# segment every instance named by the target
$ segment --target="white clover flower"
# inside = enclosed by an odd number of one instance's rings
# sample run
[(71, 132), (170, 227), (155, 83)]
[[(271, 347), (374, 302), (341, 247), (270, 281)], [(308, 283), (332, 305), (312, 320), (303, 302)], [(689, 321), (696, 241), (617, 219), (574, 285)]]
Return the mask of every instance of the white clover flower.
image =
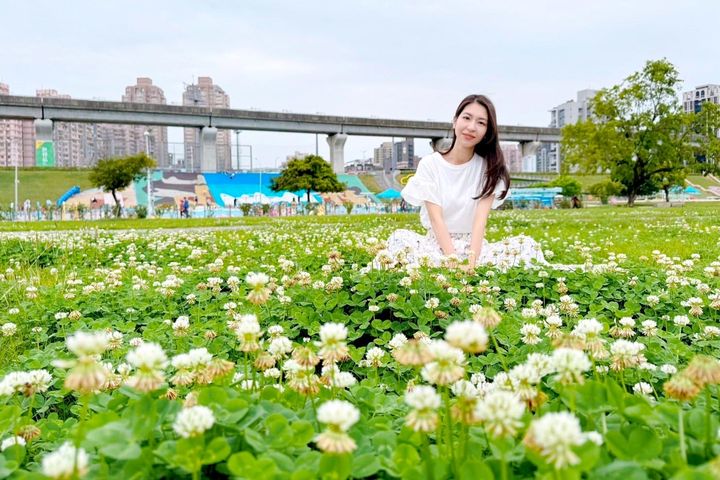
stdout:
[(474, 321), (467, 320), (465, 321), (457, 321), (450, 324), (447, 328), (445, 338), (448, 343), (469, 353), (478, 353), (484, 351), (487, 347), (489, 337), (482, 325)]
[(177, 416), (173, 426), (174, 431), (181, 437), (186, 438), (197, 436), (202, 434), (213, 426), (215, 422), (215, 418), (211, 409), (205, 406), (198, 405), (181, 410)]
[(677, 373), (677, 369), (674, 365), (668, 364), (664, 364), (659, 367), (660, 371), (668, 375), (673, 375)]
[(505, 390), (494, 390), (486, 394), (476, 405), (474, 413), (475, 419), (483, 425), (486, 430), (490, 435), (498, 437), (509, 436), (514, 436), (522, 425), (521, 417), (523, 416), (525, 409), (524, 403), (520, 400), (516, 394)]
[(408, 341), (407, 337), (403, 334), (399, 333), (394, 335), (388, 344), (389, 347), (393, 350), (397, 349), (401, 347)]
[(532, 422), (524, 440), (527, 447), (538, 452), (551, 464), (556, 468), (560, 469), (578, 464), (581, 459), (571, 450), (575, 446), (582, 445), (587, 440), (581, 429), (579, 420), (572, 414), (568, 412), (555, 412), (546, 414), (542, 417)]
[(128, 353), (126, 358), (128, 363), (134, 367), (140, 369), (159, 370), (165, 368), (168, 362), (167, 357), (161, 346), (155, 343), (147, 342), (149, 343), (144, 343)]
[(25, 446), (27, 441), (22, 437), (18, 436), (14, 436), (3, 439), (0, 445), (0, 451), (4, 451), (12, 446), (16, 445)]
[(452, 385), (451, 390), (453, 394), (457, 397), (468, 398), (477, 398), (479, 394), (477, 387), (471, 381), (465, 380), (459, 380)]
[(3, 336), (7, 337), (15, 335), (17, 331), (17, 325), (14, 323), (10, 322), (6, 322), (0, 327), (0, 331), (1, 331)]
[(432, 309), (436, 309), (438, 308), (440, 303), (439, 299), (435, 297), (430, 297), (425, 303), (425, 308)]
[(59, 449), (45, 455), (42, 460), (41, 464), (42, 474), (53, 479), (62, 479), (62, 480), (86, 476), (88, 469), (89, 457), (83, 448), (78, 449), (69, 442), (65, 442)]
[(646, 298), (647, 303), (652, 307), (657, 305), (659, 303), (660, 299), (658, 296), (654, 295), (648, 295)]
[(190, 363), (193, 368), (208, 365), (212, 360), (213, 355), (208, 352), (207, 348), (203, 347), (201, 348), (191, 349), (187, 354), (189, 358)]
[[(282, 326), (278, 325), (273, 325), (269, 327), (268, 327), (267, 331), (270, 336), (272, 337), (276, 337), (281, 335), (284, 333), (284, 329)], [(280, 288), (279, 286), (278, 291)]]
[(287, 337), (283, 336), (277, 336), (271, 340), (268, 347), (268, 351), (273, 357), (278, 358), (282, 357), (286, 355), (291, 352), (293, 347), (291, 341)]
[(645, 359), (641, 352), (646, 348), (644, 344), (637, 342), (631, 342), (623, 339), (619, 339), (612, 344), (610, 348), (612, 357), (612, 368), (615, 370), (621, 370), (627, 368), (635, 367), (645, 362)]
[(527, 365), (535, 370), (540, 377), (543, 377), (551, 373), (555, 370), (552, 357), (550, 355), (534, 352), (529, 354), (525, 363)]
[(331, 400), (322, 404), (317, 411), (317, 418), (319, 422), (336, 427), (343, 432), (347, 432), (360, 418), (360, 412), (355, 406), (348, 402), (343, 400)]
[(641, 330), (644, 336), (655, 336), (658, 330), (657, 327), (657, 323), (653, 320), (644, 320), (641, 324), (642, 327)]
[(470, 380), (472, 384), (477, 386), (478, 385), (486, 382), (486, 377), (483, 373), (477, 372), (479, 373), (474, 373), (470, 376)]
[(79, 357), (84, 357), (101, 354), (108, 348), (109, 340), (107, 332), (85, 332), (79, 331), (66, 338), (66, 344), (69, 351), (70, 351)]
[(320, 329), (319, 335), (322, 342), (324, 343), (341, 341), (345, 341), (348, 333), (347, 328), (344, 324), (338, 323), (329, 322), (322, 325)]
[(586, 441), (589, 441), (599, 446), (601, 446), (602, 445), (604, 441), (603, 437), (599, 432), (595, 431), (587, 431), (589, 432), (584, 432), (584, 434)]
[(422, 368), (421, 373), (422, 377), (430, 383), (441, 385), (448, 385), (453, 383), (463, 377), (464, 373), (465, 357), (462, 350), (452, 346), (446, 342), (441, 340), (432, 340), (428, 346), (433, 359)]
[(623, 317), (619, 320), (619, 324), (625, 327), (633, 328), (636, 324), (636, 321), (631, 317)]
[(264, 287), (270, 280), (268, 275), (264, 273), (249, 272), (246, 276), (245, 281), (250, 287), (255, 288), (260, 287)]
[(373, 347), (366, 352), (366, 357), (367, 363), (371, 366), (376, 368), (382, 366), (382, 361), (385, 355), (385, 351), (378, 347)]
[(340, 388), (348, 388), (357, 383), (357, 380), (352, 373), (340, 371), (336, 364), (331, 364), (329, 365), (325, 365), (322, 369), (322, 375), (323, 377), (331, 387)]
[(557, 372), (556, 379), (563, 384), (572, 383), (583, 383), (584, 379), (583, 373), (591, 369), (592, 365), (585, 352), (578, 350), (567, 348), (559, 348), (553, 352), (552, 359), (553, 369)]
[(720, 328), (715, 326), (705, 326), (703, 330), (704, 335), (711, 338), (720, 337)]
[(523, 336), (521, 340), (524, 344), (533, 345), (540, 343), (541, 340), (539, 336), (541, 332), (540, 327), (534, 324), (530, 324), (526, 323), (521, 327), (520, 332)]
[(263, 376), (267, 378), (271, 378), (275, 379), (280, 378), (281, 374), (281, 372), (278, 368), (272, 367), (263, 372)]
[(673, 323), (678, 326), (682, 327), (686, 326), (690, 324), (690, 322), (689, 318), (685, 315), (678, 315), (673, 318)]
[(637, 394), (647, 395), (651, 395), (653, 392), (652, 386), (646, 382), (639, 382), (633, 385), (633, 392)]
[(603, 328), (603, 324), (598, 321), (594, 318), (580, 320), (576, 326), (573, 331), (574, 334), (577, 334), (583, 338), (597, 336), (602, 332)]
[(430, 409), (435, 410), (439, 408), (441, 404), (441, 397), (432, 386), (421, 385), (415, 387), (407, 392), (404, 397), (405, 402), (412, 408), (421, 410), (424, 409)]
[(182, 315), (184, 316), (179, 316), (172, 324), (172, 329), (175, 331), (183, 331), (189, 329), (190, 325), (190, 320), (188, 316)]

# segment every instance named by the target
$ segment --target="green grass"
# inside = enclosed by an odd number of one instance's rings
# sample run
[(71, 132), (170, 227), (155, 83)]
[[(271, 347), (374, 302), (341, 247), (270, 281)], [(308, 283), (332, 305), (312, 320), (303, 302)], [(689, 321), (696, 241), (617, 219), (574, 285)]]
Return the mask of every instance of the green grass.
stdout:
[(383, 190), (377, 182), (374, 176), (370, 174), (358, 174), (360, 179), (371, 192), (375, 193), (379, 193), (383, 191)]
[[(38, 169), (19, 169), (18, 174), (19, 183), (18, 190), (18, 200), (20, 204), (29, 198), (34, 205), (37, 201), (44, 204), (49, 198), (53, 203), (67, 191), (75, 185), (79, 186), (82, 190), (92, 188), (88, 178), (90, 170)], [(7, 205), (14, 200), (14, 169), (0, 169), (0, 205)]]
[[(545, 243), (560, 257), (570, 255), (572, 260), (576, 254), (572, 252), (574, 242), (590, 243), (607, 252), (624, 253), (630, 257), (649, 256), (655, 248), (667, 254), (686, 257), (693, 253), (699, 253), (705, 258), (719, 258), (720, 244), (717, 239), (720, 232), (720, 217), (717, 212), (720, 205), (716, 202), (698, 203), (686, 203), (684, 207), (672, 208), (608, 206), (571, 210), (523, 210), (495, 211), (491, 213), (487, 233), (488, 240), (496, 241), (510, 235), (527, 234)], [(33, 231), (76, 230), (96, 228), (105, 230), (211, 227), (245, 227), (250, 229), (294, 225), (300, 230), (311, 225), (344, 225), (356, 228), (367, 222), (379, 224), (378, 239), (388, 235), (393, 230), (401, 227), (422, 231), (417, 214), (372, 215), (361, 215), (316, 217), (306, 216), (275, 218), (263, 217), (207, 219), (145, 219), (49, 222), (0, 222), (0, 231)]]
[(714, 180), (708, 176), (704, 176), (696, 175), (694, 176), (689, 176), (688, 179), (692, 184), (705, 188), (711, 187), (712, 186), (716, 187), (720, 187), (720, 183)]
[[(558, 174), (550, 173), (511, 173), (511, 180), (518, 181), (534, 180), (538, 182), (545, 182), (549, 178), (556, 178)], [(574, 174), (569, 176), (571, 177), (579, 182), (582, 186), (585, 192), (593, 184), (610, 179), (608, 175), (586, 175)]]

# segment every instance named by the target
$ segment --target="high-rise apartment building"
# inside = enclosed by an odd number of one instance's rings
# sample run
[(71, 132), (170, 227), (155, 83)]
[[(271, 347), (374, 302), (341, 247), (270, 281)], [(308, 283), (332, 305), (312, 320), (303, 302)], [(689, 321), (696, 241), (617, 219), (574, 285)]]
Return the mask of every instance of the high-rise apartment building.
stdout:
[(378, 147), (374, 149), (373, 162), (373, 166), (377, 168), (382, 168), (387, 171), (402, 169), (414, 169), (416, 166), (416, 158), (414, 154), (414, 139), (408, 138), (403, 141), (397, 142), (384, 142)]
[[(168, 135), (166, 126), (121, 125), (116, 127), (121, 129), (120, 139), (125, 142), (127, 154), (133, 154), (145, 151), (150, 156), (155, 159), (159, 168), (166, 168), (170, 166), (168, 160)], [(166, 98), (162, 89), (154, 85), (151, 78), (143, 77), (138, 77), (135, 85), (127, 86), (121, 102), (157, 104), (166, 104)]]
[(500, 146), (507, 166), (510, 172), (521, 172), (523, 166), (521, 153), (520, 148), (517, 144), (511, 143), (501, 143)]
[(720, 104), (720, 85), (714, 84), (706, 84), (708, 85), (697, 86), (694, 90), (683, 93), (683, 107), (686, 112), (700, 112), (702, 105), (706, 101), (717, 104)]
[(577, 99), (568, 101), (550, 110), (551, 118), (550, 127), (561, 128), (567, 124), (572, 124), (586, 120), (592, 116), (592, 109), (590, 103), (598, 91), (590, 89), (587, 89), (577, 92)]
[[(592, 110), (591, 101), (598, 92), (598, 90), (586, 89), (577, 92), (576, 100), (570, 100), (550, 110), (551, 118), (549, 127), (560, 128), (566, 125), (588, 120), (592, 117)], [(541, 146), (538, 152), (536, 171), (541, 172), (554, 172), (559, 171), (562, 158), (559, 145), (555, 143)]]
[[(12, 120), (0, 120), (0, 166), (33, 166), (35, 163), (35, 135), (33, 122), (29, 120)], [(10, 90), (8, 84), (0, 83), (0, 95), (10, 95)]]
[[(229, 108), (230, 104), (229, 97), (221, 87), (214, 84), (211, 77), (199, 77), (196, 84), (187, 85), (183, 95), (183, 106), (198, 106), (218, 108)], [(196, 128), (184, 128), (185, 157), (186, 168), (196, 171), (200, 170), (200, 130)], [(227, 130), (217, 130), (217, 171), (224, 171), (230, 170), (232, 166), (231, 151), (231, 132)]]

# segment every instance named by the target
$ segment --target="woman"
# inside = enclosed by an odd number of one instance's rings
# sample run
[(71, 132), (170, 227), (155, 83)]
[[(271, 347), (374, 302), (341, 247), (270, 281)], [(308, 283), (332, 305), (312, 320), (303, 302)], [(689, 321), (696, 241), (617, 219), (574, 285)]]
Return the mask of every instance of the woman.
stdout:
[(401, 192), (403, 199), (409, 204), (421, 207), (421, 223), (429, 231), (425, 236), (406, 230), (398, 230), (390, 236), (385, 256), (408, 263), (426, 262), (438, 265), (448, 258), (467, 259), (469, 269), (474, 269), (477, 263), (491, 263), (504, 268), (521, 264), (546, 263), (539, 245), (530, 238), (523, 236), (510, 238), (490, 245), (484, 238), (489, 211), (501, 205), (508, 194), (510, 178), (499, 143), (495, 109), (491, 101), (483, 95), (469, 95), (460, 102), (452, 121), (452, 143), (447, 151), (430, 154), (420, 161), (416, 173)]

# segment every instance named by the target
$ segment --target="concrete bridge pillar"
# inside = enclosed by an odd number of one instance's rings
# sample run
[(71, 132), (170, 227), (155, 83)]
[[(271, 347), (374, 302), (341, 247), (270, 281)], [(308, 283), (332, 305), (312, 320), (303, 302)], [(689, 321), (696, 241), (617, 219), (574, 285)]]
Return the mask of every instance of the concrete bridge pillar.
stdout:
[(531, 142), (519, 142), (520, 150), (522, 158), (529, 156), (536, 156), (538, 150), (540, 146), (540, 141), (533, 141)]
[(53, 121), (49, 119), (35, 119), (34, 123), (36, 139), (36, 166), (55, 166), (55, 161), (53, 137)]
[(334, 173), (339, 174), (344, 173), (344, 145), (347, 139), (347, 134), (337, 133), (338, 134), (328, 135), (327, 140), (330, 152), (330, 164), (332, 165)]
[(442, 137), (438, 138), (434, 138), (430, 140), (430, 145), (433, 151), (445, 151), (449, 149), (452, 143), (452, 139), (448, 137)]
[(200, 168), (201, 172), (217, 172), (217, 128), (213, 127), (202, 127), (200, 134)]

